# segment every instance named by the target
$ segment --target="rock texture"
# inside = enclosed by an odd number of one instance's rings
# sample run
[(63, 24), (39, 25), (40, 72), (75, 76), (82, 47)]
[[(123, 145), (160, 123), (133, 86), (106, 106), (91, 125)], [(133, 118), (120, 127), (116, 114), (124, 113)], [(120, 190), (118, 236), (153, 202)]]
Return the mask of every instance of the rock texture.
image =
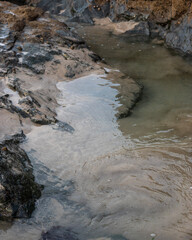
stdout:
[[(59, 226), (53, 226), (49, 231), (45, 232), (43, 232), (40, 240), (77, 240), (79, 239), (73, 231), (70, 230), (72, 229), (67, 229), (63, 227)], [(113, 236), (107, 237), (91, 238), (86, 239), (88, 240), (129, 240), (124, 237), (120, 235), (115, 235)]]
[[(58, 107), (57, 98), (59, 94), (56, 84), (60, 81), (71, 80), (91, 72), (105, 74), (104, 67), (96, 63), (102, 59), (87, 49), (85, 42), (76, 34), (63, 22), (57, 20), (41, 9), (33, 6), (25, 5), (19, 6), (7, 1), (0, 1), (0, 219), (4, 220), (21, 217), (29, 217), (34, 209), (36, 199), (40, 197), (41, 186), (35, 183), (31, 164), (26, 154), (19, 146), (20, 141), (24, 139), (24, 134), (31, 131), (32, 125), (43, 125), (52, 124), (54, 131), (66, 131), (72, 134), (76, 130), (67, 123), (59, 121), (57, 118), (55, 109)], [(128, 116), (133, 108), (141, 93), (141, 88), (135, 81), (130, 79), (129, 84), (125, 87), (130, 91), (122, 92), (118, 97), (119, 101), (126, 107), (120, 107), (118, 118)], [(54, 13), (60, 12), (64, 5), (60, 7), (56, 3), (44, 1), (40, 2), (35, 1), (41, 6), (48, 9)], [(80, 9), (82, 1), (76, 1), (76, 8)], [(75, 18), (82, 16), (80, 12), (78, 16), (73, 14), (71, 16)], [(58, 11), (50, 9), (54, 7), (58, 7)], [(123, 82), (123, 75), (119, 78)], [(14, 1), (14, 3), (22, 3), (19, 1)], [(66, 6), (69, 6), (70, 1), (68, 1)], [(29, 0), (24, 2), (29, 4)], [(127, 103), (123, 102), (125, 98)], [(21, 132), (25, 133), (17, 135)]]
[(91, 52), (85, 49), (85, 43), (75, 34), (71, 32), (67, 25), (50, 18), (39, 8), (27, 6), (20, 6), (4, 1), (0, 1), (0, 220), (11, 220), (14, 218), (25, 218), (30, 216), (35, 207), (35, 202), (41, 195), (42, 187), (35, 183), (32, 166), (26, 153), (21, 149), (19, 145), (25, 138), (24, 132), (26, 133), (30, 131), (32, 124), (53, 124), (55, 130), (73, 132), (74, 130), (69, 124), (61, 122), (56, 119), (55, 109), (57, 105), (55, 95), (59, 93), (56, 87), (56, 82), (60, 81), (65, 75), (71, 77), (93, 68), (92, 59), (89, 55)]
[(75, 233), (73, 233), (70, 229), (66, 229), (62, 227), (58, 226), (54, 226), (56, 227), (52, 227), (48, 232), (42, 233), (42, 236), (40, 240), (78, 240), (78, 238), (77, 238)]
[(114, 21), (128, 21), (133, 20), (137, 22), (140, 21), (144, 21), (148, 23), (150, 27), (150, 34), (152, 38), (162, 38), (168, 46), (186, 53), (191, 54), (192, 50), (191, 38), (192, 38), (191, 26), (192, 22), (192, 4), (190, 0), (137, 0), (96, 0), (92, 1), (82, 0), (58, 0), (54, 1), (48, 0), (29, 0), (30, 3), (41, 7), (45, 10), (47, 10), (54, 14), (59, 14), (67, 17), (69, 21), (79, 21), (93, 23), (93, 18), (110, 17)]
[(21, 133), (14, 136), (0, 143), (0, 220), (10, 220), (13, 218), (21, 218), (30, 217), (31, 214), (35, 207), (35, 202), (41, 195), (41, 191), (42, 187), (35, 182), (34, 178), (31, 164), (29, 159), (24, 151), (19, 147), (19, 143), (23, 140), (25, 136)]

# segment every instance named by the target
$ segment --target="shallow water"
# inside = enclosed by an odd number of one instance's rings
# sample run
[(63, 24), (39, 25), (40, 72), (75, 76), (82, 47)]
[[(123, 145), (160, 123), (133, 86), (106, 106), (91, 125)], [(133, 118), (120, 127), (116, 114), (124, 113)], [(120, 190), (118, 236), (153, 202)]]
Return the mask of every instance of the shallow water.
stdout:
[(192, 128), (192, 77), (191, 62), (173, 54), (166, 48), (148, 43), (130, 43), (120, 37), (114, 36), (96, 27), (84, 27), (80, 32), (94, 51), (104, 58), (108, 64), (140, 82), (144, 87), (142, 100), (137, 104), (131, 116), (117, 121), (116, 117), (117, 109), (120, 104), (117, 100), (118, 91), (114, 87), (116, 83), (110, 81), (107, 75), (91, 75), (67, 82), (61, 82), (56, 85), (61, 93), (58, 97), (59, 106), (57, 110), (58, 119), (68, 123), (76, 130), (72, 133), (58, 130), (51, 126), (34, 127), (32, 131), (27, 135), (27, 141), (23, 145), (33, 163), (34, 171), (37, 181), (45, 186), (41, 199), (37, 203), (37, 207), (31, 219), (16, 221), (10, 229), (0, 232), (0, 239), (10, 240), (18, 238), (22, 240), (39, 240), (42, 231), (58, 225), (71, 229), (77, 233), (80, 239), (95, 239), (101, 237), (111, 237), (115, 240), (130, 239), (130, 240), (151, 239), (151, 233), (157, 234), (155, 239), (171, 240), (184, 239), (188, 240), (192, 239), (192, 152), (191, 144)]
[[(103, 30), (98, 26), (94, 27), (87, 27), (79, 28), (78, 31), (86, 41), (93, 51), (100, 55), (104, 60), (114, 68), (116, 68), (140, 83), (144, 86), (142, 101), (139, 102), (131, 117), (124, 119), (119, 122), (121, 131), (126, 135), (130, 135), (138, 137), (149, 135), (149, 133), (156, 134), (160, 131), (164, 130), (166, 132), (177, 131), (176, 135), (184, 136), (189, 134), (190, 136), (192, 131), (187, 128), (188, 124), (191, 126), (192, 86), (192, 60), (185, 60), (172, 51), (169, 50), (157, 44), (147, 43), (128, 42), (126, 38), (120, 37)], [(187, 126), (184, 126), (183, 122), (185, 122)], [(181, 123), (179, 122), (182, 117)]]

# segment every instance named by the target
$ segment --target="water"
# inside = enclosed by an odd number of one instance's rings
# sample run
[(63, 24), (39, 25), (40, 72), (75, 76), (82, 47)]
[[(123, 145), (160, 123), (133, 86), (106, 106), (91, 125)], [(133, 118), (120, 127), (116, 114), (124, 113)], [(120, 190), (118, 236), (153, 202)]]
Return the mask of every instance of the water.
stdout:
[(111, 34), (110, 32), (104, 31), (98, 26), (79, 28), (78, 31), (81, 34), (93, 51), (102, 56), (105, 61), (113, 67), (118, 69), (135, 80), (144, 85), (143, 97), (141, 102), (137, 106), (131, 118), (125, 119), (119, 122), (121, 131), (125, 133), (125, 135), (132, 135), (140, 138), (149, 134), (150, 133), (154, 134), (162, 130), (169, 131), (174, 130), (173, 132), (177, 131), (176, 135), (185, 136), (191, 135), (191, 131), (188, 130), (191, 126), (191, 116), (192, 96), (191, 92), (192, 86), (192, 70), (191, 66), (192, 62), (186, 60), (167, 49), (161, 46), (150, 43), (140, 43), (128, 42), (126, 38), (122, 38)]
[(142, 99), (136, 106), (131, 116), (117, 121), (116, 115), (120, 104), (117, 100), (118, 91), (115, 84), (106, 74), (98, 75), (94, 74), (71, 81), (58, 83), (57, 87), (61, 93), (57, 100), (60, 105), (57, 110), (58, 119), (68, 123), (76, 130), (72, 133), (58, 130), (51, 126), (34, 127), (27, 136), (27, 140), (22, 147), (27, 151), (34, 166), (34, 171), (37, 181), (45, 186), (42, 196), (31, 219), (17, 221), (5, 231), (1, 231), (0, 239), (7, 240), (18, 239), (39, 240), (42, 231), (58, 225), (71, 229), (77, 233), (80, 239), (107, 239), (111, 237), (116, 240), (127, 239), (133, 240), (152, 239), (151, 234), (156, 234), (156, 239), (171, 240), (184, 239), (188, 240), (192, 239), (192, 230), (191, 226), (192, 218), (192, 150), (191, 146), (192, 126), (192, 77), (191, 62), (173, 54), (163, 47), (147, 43), (130, 43), (97, 27), (83, 27), (80, 32), (94, 51), (102, 56), (113, 67), (120, 70), (145, 86)]

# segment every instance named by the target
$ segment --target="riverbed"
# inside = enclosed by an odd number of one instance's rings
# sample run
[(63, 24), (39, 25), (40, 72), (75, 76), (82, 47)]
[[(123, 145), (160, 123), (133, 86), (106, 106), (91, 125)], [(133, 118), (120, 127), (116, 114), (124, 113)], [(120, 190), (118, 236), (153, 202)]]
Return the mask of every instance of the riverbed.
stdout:
[[(45, 186), (41, 197), (37, 203), (36, 209), (31, 219), (19, 220), (0, 233), (0, 239), (7, 240), (18, 239), (39, 240), (42, 232), (54, 226), (69, 228), (76, 233), (79, 239), (97, 239), (130, 240), (151, 239), (155, 235), (155, 239), (172, 240), (183, 239), (190, 240), (192, 236), (191, 224), (192, 220), (192, 149), (191, 145), (192, 129), (192, 61), (181, 57), (163, 46), (150, 42), (132, 42), (123, 37), (114, 35), (98, 26), (84, 26), (78, 29), (78, 33), (85, 39), (91, 50), (100, 55), (111, 68), (105, 69), (105, 74), (92, 73), (71, 81), (59, 82), (56, 87), (61, 91), (58, 97), (57, 119), (66, 123), (70, 126), (58, 131), (54, 126), (34, 126), (22, 146), (28, 154), (33, 164), (36, 181)], [(122, 103), (117, 98), (119, 93), (116, 87), (120, 83), (109, 77), (109, 73), (120, 71), (143, 86), (143, 92), (142, 97), (133, 110), (131, 115), (125, 118), (117, 118), (118, 110)], [(124, 89), (124, 83), (120, 86)]]

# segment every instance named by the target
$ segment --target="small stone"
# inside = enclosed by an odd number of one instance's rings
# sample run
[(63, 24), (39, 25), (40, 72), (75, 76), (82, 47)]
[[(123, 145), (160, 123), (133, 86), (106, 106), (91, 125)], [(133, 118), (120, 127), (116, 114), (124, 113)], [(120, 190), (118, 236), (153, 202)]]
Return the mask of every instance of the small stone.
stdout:
[(156, 236), (156, 235), (157, 234), (153, 233), (149, 235), (154, 239)]
[(19, 46), (16, 48), (20, 51), (22, 51), (22, 48), (23, 47)]
[(7, 151), (8, 150), (7, 147), (2, 147), (1, 150), (3, 151)]

